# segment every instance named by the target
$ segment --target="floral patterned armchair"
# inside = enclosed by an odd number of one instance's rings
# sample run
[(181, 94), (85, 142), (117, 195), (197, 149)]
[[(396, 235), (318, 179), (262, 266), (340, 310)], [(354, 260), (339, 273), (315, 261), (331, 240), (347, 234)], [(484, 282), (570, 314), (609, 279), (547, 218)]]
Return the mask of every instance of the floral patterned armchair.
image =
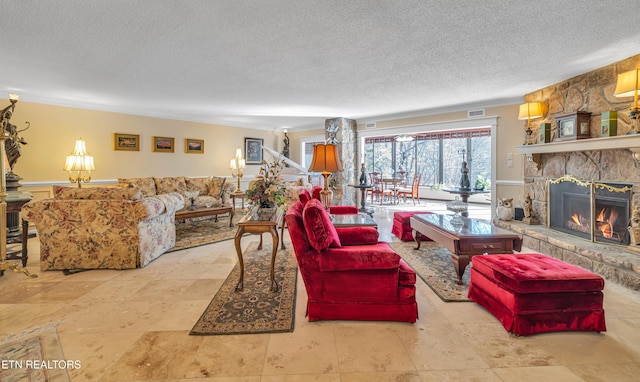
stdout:
[(141, 190), (134, 188), (108, 188), (98, 187), (85, 189), (55, 186), (54, 191), (54, 198), (29, 202), (23, 206), (21, 216), (26, 220), (35, 224), (40, 242), (41, 270), (106, 269), (121, 269), (143, 267), (170, 249), (175, 245), (176, 232), (175, 227), (175, 211), (184, 207), (183, 197), (178, 192), (141, 198)]

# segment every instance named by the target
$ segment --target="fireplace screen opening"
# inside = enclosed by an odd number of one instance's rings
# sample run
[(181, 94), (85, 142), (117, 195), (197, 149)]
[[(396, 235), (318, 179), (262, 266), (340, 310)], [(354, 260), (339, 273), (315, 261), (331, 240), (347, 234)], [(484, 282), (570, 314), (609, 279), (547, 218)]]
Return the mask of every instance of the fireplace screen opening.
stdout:
[(549, 210), (549, 226), (553, 229), (596, 242), (601, 242), (628, 245), (630, 241), (628, 229), (630, 218), (631, 185), (603, 184), (584, 182), (566, 176), (556, 181), (549, 181), (549, 198), (548, 202)]

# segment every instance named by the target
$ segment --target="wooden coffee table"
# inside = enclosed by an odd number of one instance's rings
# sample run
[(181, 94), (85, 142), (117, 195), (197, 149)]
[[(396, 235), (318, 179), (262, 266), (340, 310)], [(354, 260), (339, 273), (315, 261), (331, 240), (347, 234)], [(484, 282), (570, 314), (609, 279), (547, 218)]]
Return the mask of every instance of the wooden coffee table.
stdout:
[(221, 214), (229, 213), (230, 218), (229, 223), (229, 227), (233, 227), (233, 223), (234, 209), (231, 207), (214, 207), (212, 208), (202, 208), (190, 209), (179, 211), (175, 213), (175, 220), (183, 220), (191, 218), (201, 217), (206, 216), (216, 216), (216, 222), (217, 220), (217, 216)]
[(453, 215), (431, 214), (417, 214), (410, 218), (410, 223), (413, 230), (416, 243), (416, 250), (420, 248), (421, 241), (419, 233), (423, 234), (452, 252), (451, 258), (458, 277), (457, 283), (462, 285), (462, 277), (468, 264), (473, 256), (485, 254), (509, 254), (521, 250), (523, 240), (520, 236), (498, 228), (484, 221), (461, 216), (462, 225), (452, 224)]

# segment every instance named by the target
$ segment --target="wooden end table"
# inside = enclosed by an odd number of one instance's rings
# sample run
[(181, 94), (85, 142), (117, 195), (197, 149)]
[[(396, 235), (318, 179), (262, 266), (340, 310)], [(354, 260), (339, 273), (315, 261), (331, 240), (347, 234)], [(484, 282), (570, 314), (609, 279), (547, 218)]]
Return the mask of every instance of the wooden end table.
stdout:
[[(264, 209), (254, 207), (237, 222), (238, 229), (235, 236), (234, 241), (240, 267), (240, 276), (236, 287), (236, 291), (243, 291), (244, 266), (243, 257), (241, 246), (241, 238), (246, 233), (260, 235), (260, 240), (258, 250), (262, 250), (262, 233), (270, 233), (273, 240), (270, 275), (271, 281), (271, 290), (276, 291), (280, 289), (275, 278), (274, 272), (275, 260), (279, 244), (278, 227), (280, 224), (283, 232), (284, 228), (284, 208)], [(282, 240), (281, 248), (285, 250), (284, 240)]]
[(210, 208), (201, 208), (182, 210), (175, 213), (175, 220), (185, 220), (191, 218), (201, 217), (206, 216), (215, 216), (217, 222), (218, 215), (222, 214), (229, 213), (230, 218), (229, 223), (229, 227), (233, 227), (233, 223), (234, 209), (231, 207), (214, 207)]
[(410, 223), (413, 230), (416, 243), (416, 250), (420, 249), (420, 234), (423, 234), (452, 252), (451, 258), (458, 277), (457, 284), (462, 284), (462, 277), (468, 264), (473, 256), (485, 254), (509, 254), (522, 249), (522, 238), (517, 235), (493, 226), (489, 223), (471, 218), (461, 217), (463, 225), (452, 224), (453, 215), (431, 214), (417, 214), (410, 218)]
[(244, 200), (245, 202), (246, 194), (243, 192), (232, 192), (230, 195), (230, 196), (232, 200), (232, 204), (235, 211), (236, 205), (236, 198), (240, 198), (241, 200), (241, 205), (243, 210), (245, 207)]

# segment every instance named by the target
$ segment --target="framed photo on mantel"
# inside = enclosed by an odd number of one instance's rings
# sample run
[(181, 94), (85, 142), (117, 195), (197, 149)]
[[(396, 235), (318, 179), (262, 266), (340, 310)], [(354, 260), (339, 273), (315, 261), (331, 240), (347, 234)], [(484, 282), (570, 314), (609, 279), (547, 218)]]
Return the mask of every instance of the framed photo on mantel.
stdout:
[(590, 120), (591, 112), (583, 111), (578, 111), (573, 113), (561, 116), (556, 118), (558, 133), (556, 141), (566, 141), (590, 138)]

